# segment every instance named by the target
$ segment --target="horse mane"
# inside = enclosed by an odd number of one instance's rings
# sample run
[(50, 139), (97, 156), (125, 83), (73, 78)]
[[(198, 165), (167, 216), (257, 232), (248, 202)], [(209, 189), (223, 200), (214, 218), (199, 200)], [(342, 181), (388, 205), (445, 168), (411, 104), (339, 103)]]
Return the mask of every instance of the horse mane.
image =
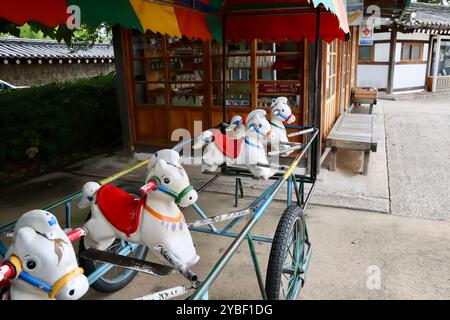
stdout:
[(62, 258), (64, 250), (64, 248), (63, 244), (66, 243), (68, 243), (63, 239), (58, 238), (53, 240), (54, 242), (54, 248), (55, 254), (56, 254), (58, 258), (58, 262), (57, 264), (58, 266)]

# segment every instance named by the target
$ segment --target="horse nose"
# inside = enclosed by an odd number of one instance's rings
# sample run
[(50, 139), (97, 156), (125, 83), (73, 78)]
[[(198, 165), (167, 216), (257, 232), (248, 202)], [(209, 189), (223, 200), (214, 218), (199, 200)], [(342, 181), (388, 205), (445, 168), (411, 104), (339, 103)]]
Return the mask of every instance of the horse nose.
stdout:
[(179, 203), (180, 206), (183, 207), (187, 207), (193, 204), (197, 201), (198, 197), (198, 195), (196, 191), (195, 190), (191, 190), (184, 196), (183, 197)]
[(293, 123), (296, 119), (297, 118), (293, 115), (288, 119), (287, 123), (289, 124)]
[(77, 276), (72, 279), (60, 290), (56, 296), (55, 295), (56, 300), (77, 300), (85, 295), (89, 288), (89, 284), (87, 278), (82, 274)]

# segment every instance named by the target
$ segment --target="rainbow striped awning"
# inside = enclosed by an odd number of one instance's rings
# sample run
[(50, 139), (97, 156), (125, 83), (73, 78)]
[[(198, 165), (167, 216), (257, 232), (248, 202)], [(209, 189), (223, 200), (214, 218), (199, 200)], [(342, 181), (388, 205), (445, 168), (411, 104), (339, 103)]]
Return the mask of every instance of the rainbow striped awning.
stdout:
[(36, 21), (50, 27), (54, 27), (60, 24), (65, 24), (71, 13), (70, 6), (75, 5), (80, 8), (81, 22), (94, 26), (104, 23), (112, 26), (118, 24), (128, 28), (134, 28), (143, 32), (147, 30), (176, 37), (198, 38), (204, 40), (217, 40), (222, 42), (224, 33), (227, 40), (251, 40), (256, 38), (264, 40), (282, 40), (289, 38), (296, 40), (307, 38), (314, 41), (316, 30), (316, 23), (317, 7), (322, 4), (319, 36), (327, 42), (337, 38), (344, 41), (349, 31), (346, 9), (343, 0), (157, 0), (10, 0), (6, 0), (2, 5), (0, 17), (19, 25), (23, 24), (29, 21)]

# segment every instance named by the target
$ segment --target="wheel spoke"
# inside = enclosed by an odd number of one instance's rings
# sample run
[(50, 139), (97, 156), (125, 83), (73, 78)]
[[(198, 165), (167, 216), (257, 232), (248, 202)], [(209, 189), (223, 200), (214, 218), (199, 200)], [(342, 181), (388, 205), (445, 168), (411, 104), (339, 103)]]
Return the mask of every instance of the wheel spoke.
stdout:
[(293, 270), (292, 266), (288, 266), (290, 267), (283, 267), (283, 274), (287, 274), (292, 275), (294, 274), (294, 268)]

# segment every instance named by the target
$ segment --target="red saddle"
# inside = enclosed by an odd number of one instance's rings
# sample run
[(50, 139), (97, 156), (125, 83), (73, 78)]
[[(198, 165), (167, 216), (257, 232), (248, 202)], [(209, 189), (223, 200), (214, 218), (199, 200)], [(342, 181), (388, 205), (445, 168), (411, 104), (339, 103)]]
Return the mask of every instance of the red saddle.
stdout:
[(136, 231), (139, 223), (141, 208), (145, 200), (145, 196), (139, 199), (114, 185), (104, 185), (97, 192), (97, 203), (105, 218), (116, 228), (127, 235), (127, 238)]
[(231, 138), (224, 134), (222, 134), (220, 130), (216, 130), (213, 134), (213, 140), (218, 149), (227, 157), (233, 159), (237, 158), (239, 155), (241, 151), (241, 147), (244, 140), (244, 138), (239, 139), (235, 139)]

